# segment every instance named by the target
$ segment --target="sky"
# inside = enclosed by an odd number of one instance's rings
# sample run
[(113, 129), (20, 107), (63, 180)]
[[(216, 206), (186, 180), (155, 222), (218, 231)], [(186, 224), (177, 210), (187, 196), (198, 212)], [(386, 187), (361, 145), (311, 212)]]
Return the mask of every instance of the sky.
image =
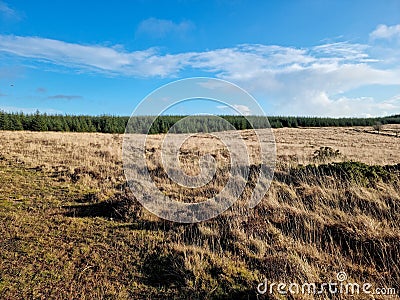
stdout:
[[(177, 80), (192, 77), (210, 77), (229, 81), (248, 91), (257, 101), (267, 115), (323, 116), (336, 117), (364, 117), (400, 114), (400, 0), (368, 0), (247, 1), (235, 0), (199, 1), (195, 0), (161, 1), (144, 0), (128, 1), (84, 1), (0, 0), (0, 110), (31, 113), (37, 110), (51, 114), (120, 115), (131, 115), (138, 103), (150, 93), (161, 86)], [(191, 101), (171, 112), (182, 114), (205, 113), (222, 114), (229, 113), (223, 105), (209, 101), (198, 103)], [(248, 106), (238, 105), (244, 114), (252, 114)]]

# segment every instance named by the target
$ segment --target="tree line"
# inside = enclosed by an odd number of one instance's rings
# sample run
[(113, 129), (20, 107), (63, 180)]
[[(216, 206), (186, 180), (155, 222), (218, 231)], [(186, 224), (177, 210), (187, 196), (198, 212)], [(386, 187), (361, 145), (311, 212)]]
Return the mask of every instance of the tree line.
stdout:
[(396, 115), (387, 117), (371, 118), (338, 118), (316, 117), (302, 117), (274, 116), (266, 118), (261, 116), (249, 116), (249, 117), (226, 115), (218, 117), (212, 116), (190, 116), (188, 119), (183, 116), (159, 116), (156, 118), (148, 116), (140, 116), (132, 118), (128, 125), (129, 117), (105, 115), (98, 116), (78, 115), (50, 115), (37, 111), (33, 114), (15, 113), (8, 113), (0, 110), (0, 130), (56, 131), (67, 132), (89, 132), (112, 133), (124, 133), (127, 125), (129, 132), (154, 134), (163, 133), (170, 131), (178, 133), (185, 132), (212, 132), (232, 129), (234, 128), (239, 130), (255, 128), (280, 128), (287, 127), (291, 128), (302, 127), (333, 127), (356, 126), (373, 126), (378, 123), (383, 125), (388, 124), (400, 124), (400, 115)]
[(130, 117), (110, 116), (93, 116), (77, 115), (79, 116), (71, 115), (53, 115), (41, 114), (38, 110), (35, 114), (13, 113), (7, 113), (0, 110), (0, 130), (19, 130), (42, 131), (82, 132), (91, 132), (114, 133), (124, 133), (126, 124)]

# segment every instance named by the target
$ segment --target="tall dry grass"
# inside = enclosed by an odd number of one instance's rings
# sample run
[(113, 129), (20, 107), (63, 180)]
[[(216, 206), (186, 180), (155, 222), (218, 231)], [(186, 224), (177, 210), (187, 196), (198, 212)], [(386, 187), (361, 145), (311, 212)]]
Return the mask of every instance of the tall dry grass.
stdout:
[[(340, 161), (354, 160), (377, 165), (396, 164), (400, 162), (399, 145), (395, 137), (376, 135), (348, 128), (322, 128), (318, 129), (279, 129), (274, 131), (277, 143), (278, 164), (273, 182), (263, 201), (251, 211), (245, 205), (251, 192), (252, 182), (248, 183), (243, 195), (233, 207), (217, 218), (202, 223), (182, 225), (161, 220), (142, 208), (132, 197), (127, 187), (122, 169), (121, 135), (64, 133), (0, 132), (0, 177), (2, 181), (0, 204), (1, 231), (0, 296), (7, 299), (46, 298), (79, 299), (100, 298), (139, 299), (257, 299), (256, 286), (266, 277), (271, 282), (323, 282), (334, 280), (337, 272), (345, 271), (353, 282), (370, 282), (375, 287), (392, 287), (400, 291), (400, 270), (397, 262), (400, 255), (400, 202), (399, 167), (385, 168), (377, 176), (367, 175), (372, 169), (363, 165), (355, 165), (355, 177), (346, 177), (338, 168), (298, 167), (313, 162), (313, 152), (324, 145), (341, 151)], [(148, 165), (157, 184), (168, 194), (177, 198), (184, 196), (204, 200), (211, 189), (185, 189), (168, 180), (160, 166), (159, 148), (162, 135), (151, 136), (147, 148)], [(207, 151), (212, 151), (220, 164), (220, 172), (213, 182), (216, 194), (226, 181), (227, 154), (222, 144), (210, 143)], [(196, 174), (196, 157), (205, 151), (201, 138), (184, 147), (181, 162), (186, 169)], [(327, 298), (332, 297), (326, 293), (320, 296), (304, 295), (302, 299)], [(255, 147), (255, 140), (249, 135), (247, 145)], [(268, 298), (277, 299), (283, 298), (275, 292)], [(366, 295), (358, 295), (355, 299), (364, 299)]]

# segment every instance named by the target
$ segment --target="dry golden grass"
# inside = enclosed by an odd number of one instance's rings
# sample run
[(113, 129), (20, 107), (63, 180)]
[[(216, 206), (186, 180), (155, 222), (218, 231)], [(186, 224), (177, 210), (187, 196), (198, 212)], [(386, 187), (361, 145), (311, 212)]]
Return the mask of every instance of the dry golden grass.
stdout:
[[(358, 161), (370, 164), (377, 164), (381, 165), (388, 164), (396, 164), (400, 162), (400, 138), (380, 134), (372, 134), (372, 129), (369, 127), (342, 128), (338, 127), (328, 128), (303, 128), (299, 129), (293, 128), (285, 128), (274, 130), (277, 146), (277, 152), (281, 161), (290, 160), (304, 164), (310, 163), (313, 152), (323, 146), (325, 146), (340, 150), (343, 155), (343, 159)], [(386, 133), (386, 130), (393, 130), (400, 127), (396, 125), (386, 125), (382, 133)]]
[[(122, 154), (121, 150), (123, 135), (92, 133), (65, 133), (43, 132), (18, 132), (2, 131), (1, 136), (2, 142), (0, 146), (1, 153), (8, 154), (29, 164), (47, 166), (64, 165), (72, 168), (77, 166), (89, 168), (102, 166), (115, 177), (115, 162), (122, 162)], [(284, 161), (288, 159), (293, 159), (303, 163), (309, 163), (314, 151), (323, 146), (328, 146), (339, 150), (348, 159), (373, 164), (395, 164), (400, 162), (400, 140), (394, 136), (371, 134), (371, 128), (365, 127), (347, 128), (329, 127), (327, 128), (285, 128), (273, 130), (275, 137), (279, 161)], [(157, 145), (161, 142), (163, 135), (150, 136), (150, 140)], [(383, 132), (394, 130), (400, 127), (396, 125), (386, 125)], [(208, 143), (206, 148), (211, 150), (219, 145), (212, 143)], [(205, 150), (199, 143), (198, 148)]]
[[(334, 160), (345, 161), (352, 160), (379, 165), (400, 163), (399, 139), (394, 136), (371, 134), (369, 128), (309, 128), (305, 129), (274, 129), (277, 145), (278, 165), (273, 183), (265, 198), (253, 211), (243, 206), (251, 192), (251, 185), (247, 186), (242, 197), (235, 206), (217, 218), (197, 224), (182, 225), (161, 220), (145, 210), (135, 201), (127, 188), (122, 168), (122, 135), (76, 133), (0, 132), (0, 298), (11, 299), (257, 299), (256, 287), (266, 276), (270, 282), (323, 282), (334, 280), (337, 272), (345, 271), (353, 282), (370, 282), (375, 287), (392, 287), (400, 291), (400, 269), (397, 261), (400, 256), (400, 167), (374, 169), (363, 165), (349, 164), (354, 170), (354, 179), (343, 176), (340, 168), (330, 167), (326, 170), (316, 167), (302, 168), (297, 165), (313, 162), (313, 152), (323, 146), (340, 150), (342, 156)], [(201, 138), (185, 146), (181, 164), (196, 174), (195, 154), (201, 154), (206, 150), (213, 152), (224, 168), (228, 155), (220, 143), (208, 143), (205, 149)], [(194, 195), (202, 200), (205, 196), (206, 189), (190, 190), (181, 189), (166, 179), (161, 171), (153, 177), (171, 195)], [(159, 145), (162, 135), (151, 136), (147, 147), (150, 170), (156, 170), (159, 165)], [(255, 140), (245, 131), (249, 146), (256, 150)], [(314, 299), (320, 296), (304, 295), (301, 299)], [(276, 292), (268, 298), (283, 299)], [(354, 299), (366, 299), (365, 295), (358, 295)], [(224, 183), (223, 176), (215, 188)], [(328, 298), (333, 295), (323, 294), (320, 298)], [(375, 299), (387, 299), (376, 295)], [(393, 130), (388, 125), (384, 130)]]

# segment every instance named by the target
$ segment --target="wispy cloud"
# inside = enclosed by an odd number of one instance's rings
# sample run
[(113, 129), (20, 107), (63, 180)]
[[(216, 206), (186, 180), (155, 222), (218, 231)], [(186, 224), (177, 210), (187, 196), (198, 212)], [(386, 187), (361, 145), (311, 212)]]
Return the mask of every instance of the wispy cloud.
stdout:
[(339, 42), (335, 43), (330, 43), (317, 46), (311, 49), (313, 55), (322, 59), (326, 62), (328, 61), (333, 62), (352, 62), (356, 61), (360, 63), (363, 62), (371, 62), (373, 61), (366, 52), (369, 47), (368, 45), (360, 44), (345, 42)]
[(242, 45), (231, 48), (219, 49), (201, 52), (191, 52), (163, 55), (152, 49), (130, 52), (120, 48), (95, 45), (85, 45), (69, 43), (62, 41), (37, 37), (28, 37), (0, 35), (0, 52), (12, 54), (19, 57), (35, 59), (39, 62), (45, 62), (65, 66), (83, 71), (87, 71), (107, 73), (118, 75), (139, 76), (171, 76), (186, 68), (194, 68), (216, 73), (219, 77), (238, 81), (271, 75), (266, 87), (276, 85), (274, 76), (278, 74), (295, 73), (300, 71), (313, 69), (325, 72), (336, 69), (341, 66), (366, 64), (377, 61), (369, 57), (366, 51), (368, 45), (351, 44), (347, 43), (327, 44), (308, 49), (263, 45)]
[(38, 87), (36, 90), (37, 93), (46, 93), (47, 91), (47, 89), (43, 87)]
[[(41, 63), (49, 63), (55, 66), (64, 66), (80, 72), (91, 72), (121, 76), (148, 77), (173, 77), (183, 73), (187, 70), (198, 70), (219, 78), (231, 81), (248, 90), (256, 96), (264, 98), (278, 113), (287, 114), (291, 111), (297, 114), (343, 116), (369, 114), (377, 115), (387, 113), (389, 108), (400, 112), (400, 101), (390, 102), (369, 98), (368, 95), (353, 98), (343, 96), (346, 92), (368, 85), (400, 85), (400, 59), (392, 59), (397, 55), (391, 55), (391, 63), (387, 64), (389, 53), (399, 52), (393, 45), (381, 45), (378, 52), (376, 44), (361, 44), (346, 42), (329, 43), (307, 48), (284, 47), (273, 45), (246, 44), (233, 47), (199, 52), (187, 52), (175, 54), (163, 54), (153, 48), (141, 51), (128, 51), (120, 47), (108, 47), (100, 45), (85, 45), (37, 37), (27, 37), (0, 35), (0, 51), (25, 59)], [(379, 34), (383, 36), (395, 36), (397, 26), (386, 26), (391, 35)], [(376, 33), (370, 34), (375, 37), (380, 36)], [(67, 99), (59, 96), (53, 99)]]
[(67, 100), (80, 99), (84, 97), (77, 95), (69, 95), (57, 94), (59, 95), (48, 96), (48, 99), (63, 99)]
[(388, 26), (384, 24), (381, 24), (377, 26), (377, 27), (374, 31), (370, 33), (370, 37), (372, 40), (383, 39), (400, 39), (400, 24), (395, 25), (391, 26)]
[(2, 1), (0, 1), (0, 17), (2, 17), (8, 19), (12, 19), (19, 20), (20, 18), (20, 16), (18, 12), (10, 7), (8, 4)]
[(154, 49), (150, 49), (142, 51), (127, 52), (119, 47), (108, 47), (97, 45), (85, 45), (72, 43), (51, 39), (36, 37), (26, 37), (6, 35), (0, 35), (0, 51), (22, 57), (34, 59), (40, 62), (46, 62), (86, 71), (114, 74), (121, 74), (141, 77), (152, 76), (166, 76), (179, 70), (182, 59), (188, 55), (184, 54), (159, 56)]
[(142, 21), (139, 25), (136, 31), (136, 35), (146, 35), (155, 38), (163, 38), (169, 35), (175, 35), (182, 36), (186, 34), (195, 28), (195, 25), (190, 21), (183, 21), (176, 23), (170, 20), (160, 19), (154, 18), (150, 18)]

